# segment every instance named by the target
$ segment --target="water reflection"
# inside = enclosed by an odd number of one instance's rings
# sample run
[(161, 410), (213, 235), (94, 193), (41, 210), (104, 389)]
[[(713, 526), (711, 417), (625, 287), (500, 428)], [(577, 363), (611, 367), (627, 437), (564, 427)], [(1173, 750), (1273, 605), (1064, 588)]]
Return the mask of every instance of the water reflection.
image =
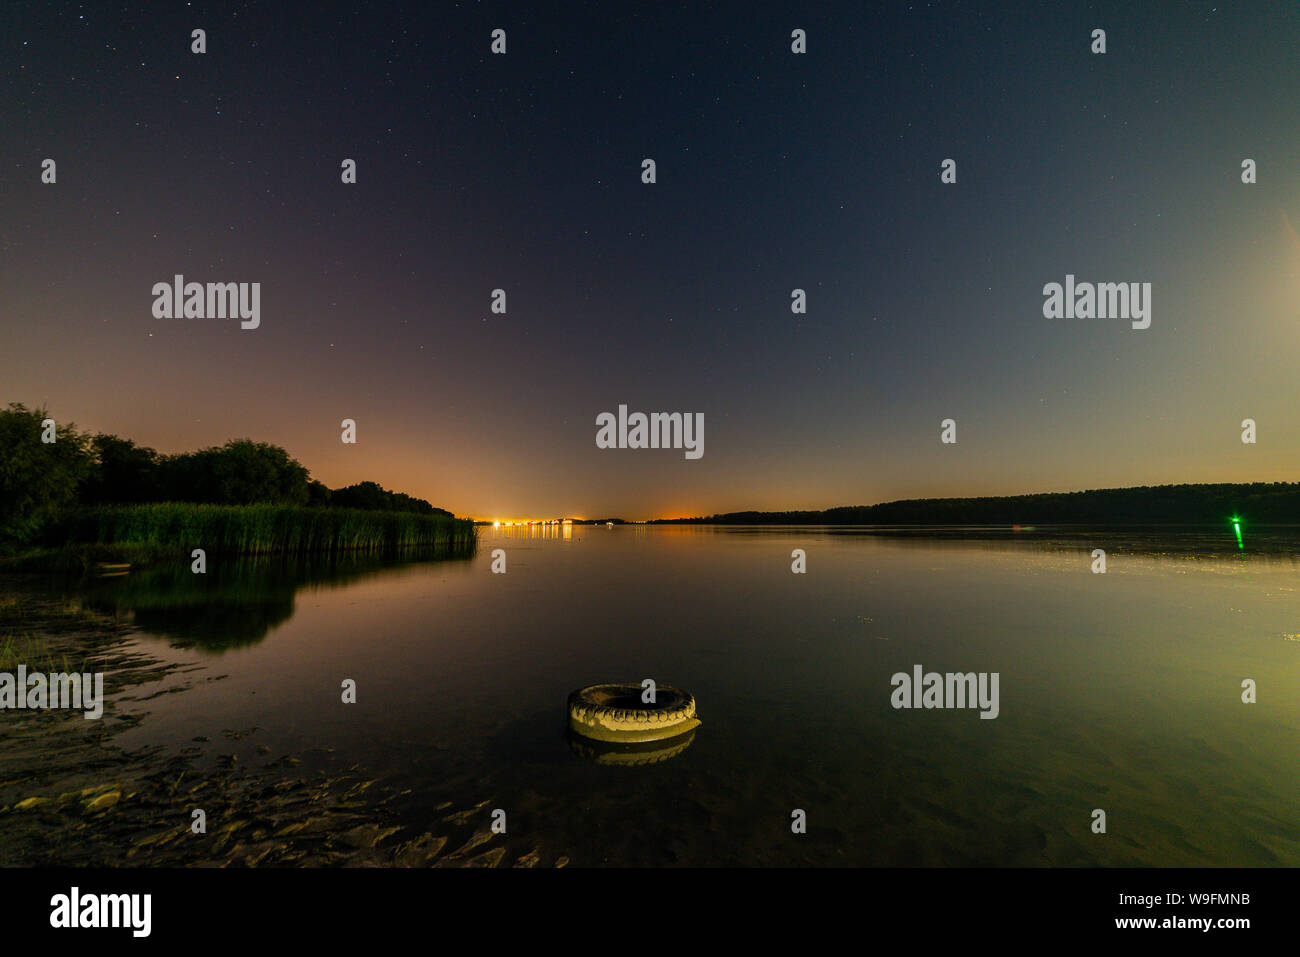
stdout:
[(206, 574), (194, 574), (185, 563), (96, 578), (78, 586), (77, 591), (87, 607), (119, 616), (130, 615), (138, 630), (168, 638), (174, 647), (217, 653), (256, 644), (295, 614), (295, 593), (306, 588), (337, 588), (347, 586), (403, 565), (432, 562), (469, 562), (475, 555), (475, 545), (406, 550), (399, 556), (362, 553), (288, 557), (229, 557), (210, 560)]
[(692, 729), (681, 735), (656, 741), (627, 744), (600, 741), (582, 736), (569, 731), (567, 735), (569, 745), (574, 754), (601, 765), (612, 766), (637, 766), (661, 763), (683, 753), (695, 738), (696, 730)]
[[(575, 537), (575, 527), (572, 523), (566, 524), (553, 522), (547, 523), (525, 523), (505, 523), (494, 526), (491, 533), (493, 537), (508, 540), (552, 540), (573, 541)], [(583, 532), (599, 530), (605, 530), (603, 526), (577, 526), (579, 537)]]
[(827, 538), (835, 540), (872, 539), (895, 545), (920, 549), (967, 546), (988, 551), (1027, 551), (1076, 552), (1102, 548), (1109, 554), (1127, 554), (1153, 558), (1272, 560), (1300, 561), (1300, 526), (1286, 525), (1254, 526), (1247, 532), (1242, 526), (1228, 523), (1221, 525), (1174, 526), (863, 526), (841, 525), (801, 526), (769, 525), (669, 525), (625, 526), (638, 537), (653, 535), (662, 540), (682, 540), (729, 537), (772, 538)]
[[(123, 736), (128, 746), (180, 749), (217, 729), (258, 727), (239, 759), (320, 749), (410, 795), (409, 825), (425, 828), (432, 805), (512, 807), (551, 851), (583, 864), (1293, 865), (1300, 861), (1295, 807), (1300, 674), (1297, 528), (1243, 526), (1243, 549), (1227, 524), (1193, 529), (1035, 528), (909, 530), (836, 527), (589, 526), (482, 529), (476, 559), (400, 566), (365, 558), (320, 564), (212, 563), (205, 582), (181, 568), (90, 583), (95, 599), (134, 615), (142, 626), (206, 652), (245, 646), (208, 664), (209, 677), (180, 694), (151, 697), (147, 718)], [(665, 742), (663, 752), (601, 751), (565, 738), (565, 695), (574, 688), (629, 675), (690, 686), (710, 718), (702, 735)], [(997, 720), (979, 720), (967, 710), (895, 710), (890, 676), (918, 665), (937, 671), (1000, 673), (1002, 706)], [(794, 807), (806, 808), (815, 827), (782, 843)], [(1115, 840), (1091, 834), (1088, 810), (1106, 807)], [(338, 706), (344, 676), (362, 689), (355, 705)], [(491, 551), (509, 552), (509, 575), (491, 574)], [(1259, 682), (1259, 705), (1241, 703), (1241, 680)], [(808, 574), (790, 573), (794, 548), (807, 549)], [(1090, 573), (1095, 548), (1107, 551), (1107, 574)]]

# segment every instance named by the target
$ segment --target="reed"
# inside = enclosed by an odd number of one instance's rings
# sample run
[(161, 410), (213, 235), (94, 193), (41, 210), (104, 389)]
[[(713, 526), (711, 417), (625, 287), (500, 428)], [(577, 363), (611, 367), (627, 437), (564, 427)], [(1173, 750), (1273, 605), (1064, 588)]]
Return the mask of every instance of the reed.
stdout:
[(229, 506), (182, 503), (159, 503), (129, 506), (81, 507), (67, 510), (50, 521), (41, 532), (41, 545), (56, 548), (80, 545), (102, 545), (201, 548), (209, 554), (314, 554), (350, 551), (390, 551), (432, 545), (457, 547), (474, 543), (476, 532), (470, 520), (438, 515), (276, 505)]

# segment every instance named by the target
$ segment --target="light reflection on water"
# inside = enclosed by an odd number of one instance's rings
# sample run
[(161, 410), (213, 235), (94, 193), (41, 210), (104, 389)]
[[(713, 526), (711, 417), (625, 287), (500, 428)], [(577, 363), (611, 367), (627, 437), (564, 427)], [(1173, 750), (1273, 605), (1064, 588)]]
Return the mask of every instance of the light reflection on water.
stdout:
[[(512, 833), (582, 863), (1300, 865), (1300, 701), (1299, 592), (1294, 529), (1248, 530), (1240, 552), (1231, 530), (957, 530), (899, 535), (838, 528), (654, 526), (481, 528), (478, 551), (458, 560), (313, 569), (242, 565), (203, 581), (124, 579), (103, 583), (101, 596), (135, 611), (141, 641), (167, 658), (201, 662), (222, 679), (149, 701), (149, 715), (124, 743), (178, 747), (217, 728), (260, 728), (248, 741), (280, 752), (324, 748), (411, 792), (403, 811), (421, 826), (444, 800), (509, 809)], [(584, 684), (646, 677), (693, 691), (703, 723), (689, 746), (657, 763), (596, 762), (574, 752), (563, 733), (565, 696)], [(891, 675), (920, 665), (934, 671), (999, 672), (1002, 713), (990, 722), (973, 711), (896, 711), (889, 706)], [(1090, 574), (1091, 550), (1107, 549), (1107, 575)], [(1107, 810), (1108, 834), (1089, 832), (1093, 808)], [(1259, 703), (1240, 703), (1242, 679), (1258, 682)], [(343, 678), (357, 681), (358, 704), (340, 704)], [(808, 834), (790, 834), (790, 813), (807, 811)], [(789, 571), (795, 547), (807, 552), (807, 575)], [(494, 548), (507, 552), (507, 574), (490, 574)]]

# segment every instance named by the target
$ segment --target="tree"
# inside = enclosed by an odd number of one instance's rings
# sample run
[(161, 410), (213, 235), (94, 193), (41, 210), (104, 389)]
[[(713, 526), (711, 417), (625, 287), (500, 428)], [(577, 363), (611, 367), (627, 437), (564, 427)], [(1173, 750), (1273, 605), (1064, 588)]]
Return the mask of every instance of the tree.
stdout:
[(320, 481), (315, 480), (311, 480), (308, 485), (308, 498), (307, 505), (314, 507), (326, 507), (330, 504), (332, 493), (330, 489)]
[(167, 457), (162, 464), (163, 491), (170, 500), (235, 505), (259, 503), (304, 504), (309, 500), (308, 471), (281, 447), (243, 439), (229, 441), (225, 445)]
[(451, 515), (445, 510), (436, 508), (426, 501), (401, 493), (394, 493), (371, 481), (366, 481), (335, 490), (330, 495), (329, 504), (334, 507), (367, 510), (405, 512), (430, 515), (435, 514)]
[(101, 434), (93, 438), (92, 447), (97, 464), (81, 498), (89, 504), (120, 504), (158, 501), (161, 496), (160, 456), (151, 448), (137, 446), (134, 442), (111, 435)]
[(14, 403), (0, 413), (0, 539), (19, 542), (29, 540), (54, 510), (74, 500), (79, 488), (91, 474), (94, 464), (89, 437), (77, 431), (72, 423), (55, 426), (53, 443), (41, 441), (45, 430), (42, 423), (49, 417), (45, 409), (28, 410), (23, 404)]

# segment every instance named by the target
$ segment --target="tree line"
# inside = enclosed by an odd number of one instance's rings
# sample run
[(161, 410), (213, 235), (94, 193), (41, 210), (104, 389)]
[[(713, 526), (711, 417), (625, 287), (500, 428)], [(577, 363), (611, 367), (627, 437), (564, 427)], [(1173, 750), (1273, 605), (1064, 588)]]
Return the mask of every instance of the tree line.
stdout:
[(48, 412), (15, 403), (0, 411), (0, 539), (27, 540), (53, 512), (74, 505), (122, 505), (169, 502), (233, 505), (265, 503), (451, 516), (449, 512), (421, 499), (384, 489), (370, 480), (334, 490), (311, 478), (308, 470), (277, 445), (243, 439), (191, 452), (166, 455), (118, 436), (78, 431), (74, 424), (58, 425), (53, 442), (46, 441)]
[(761, 512), (743, 511), (691, 518), (660, 520), (665, 523), (738, 524), (914, 525), (1145, 524), (1209, 524), (1226, 522), (1235, 517), (1250, 524), (1300, 524), (1300, 483), (1183, 484), (990, 497), (902, 500), (866, 506), (849, 506), (818, 510)]

